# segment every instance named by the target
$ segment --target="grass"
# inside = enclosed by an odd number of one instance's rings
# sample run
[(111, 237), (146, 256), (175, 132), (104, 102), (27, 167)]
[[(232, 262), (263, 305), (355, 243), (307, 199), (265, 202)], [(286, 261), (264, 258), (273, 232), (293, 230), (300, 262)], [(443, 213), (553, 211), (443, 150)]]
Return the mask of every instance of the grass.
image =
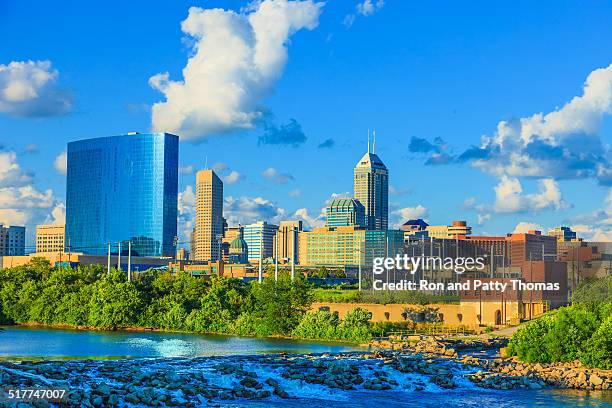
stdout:
[(397, 303), (416, 304), (449, 303), (459, 303), (459, 297), (451, 295), (431, 295), (420, 292), (405, 291), (401, 292), (377, 291), (361, 291), (350, 289), (343, 290), (341, 289), (323, 289), (319, 288), (314, 290), (315, 301), (325, 303), (363, 303), (386, 304), (399, 304)]

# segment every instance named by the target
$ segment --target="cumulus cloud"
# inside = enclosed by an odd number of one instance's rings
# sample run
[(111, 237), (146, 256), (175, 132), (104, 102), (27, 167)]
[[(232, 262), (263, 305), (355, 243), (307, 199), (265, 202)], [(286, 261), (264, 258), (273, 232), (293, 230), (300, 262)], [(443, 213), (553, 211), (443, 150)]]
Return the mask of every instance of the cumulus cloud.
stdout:
[(227, 176), (222, 177), (222, 181), (226, 184), (234, 184), (241, 180), (243, 177), (239, 172), (235, 171), (231, 171)]
[(295, 119), (291, 119), (288, 124), (278, 126), (270, 122), (263, 122), (264, 134), (259, 137), (259, 144), (278, 145), (282, 145), (296, 147), (306, 142), (307, 138), (302, 130), (301, 126)]
[(428, 209), (420, 204), (414, 207), (405, 207), (394, 211), (393, 213), (399, 217), (405, 220), (423, 218), (428, 215)]
[(17, 154), (13, 151), (6, 151), (4, 152), (0, 151), (0, 187), (6, 187), (8, 186), (13, 187), (18, 185), (22, 185), (31, 181), (32, 175), (23, 171), (17, 161)]
[(247, 224), (253, 223), (259, 221), (266, 221), (276, 223), (285, 218), (286, 214), (285, 209), (279, 207), (274, 203), (261, 197), (242, 197), (236, 198), (229, 196), (225, 198), (224, 207), (224, 215), (227, 219), (228, 225)]
[(282, 173), (278, 172), (275, 168), (270, 167), (261, 173), (261, 176), (278, 184), (285, 184), (293, 180), (295, 178), (291, 174), (287, 173)]
[(303, 221), (310, 228), (314, 228), (323, 227), (325, 224), (325, 217), (323, 212), (321, 212), (315, 216), (311, 215), (308, 209), (304, 208), (299, 208), (301, 209), (296, 210), (292, 218), (298, 219)]
[(612, 241), (612, 188), (610, 188), (601, 208), (589, 213), (583, 214), (579, 214), (568, 219), (566, 223), (571, 224), (571, 228), (578, 233), (585, 239), (589, 241)]
[(190, 242), (190, 240), (195, 220), (195, 209), (196, 199), (194, 190), (191, 185), (187, 185), (183, 191), (178, 193), (178, 229), (179, 241), (184, 242)]
[(215, 133), (225, 132), (237, 129), (252, 129), (264, 115), (263, 100), (272, 90), (275, 83), (282, 73), (288, 58), (287, 46), (292, 35), (299, 30), (316, 28), (323, 5), (312, 1), (264, 0), (253, 3), (241, 12), (221, 9), (206, 9), (191, 7), (187, 18), (182, 22), (181, 29), (193, 42), (192, 54), (183, 70), (183, 80), (172, 81), (167, 72), (158, 74), (150, 78), (149, 82), (152, 87), (164, 94), (166, 100), (154, 104), (152, 110), (152, 127), (156, 130), (174, 132), (186, 139), (197, 139)]
[(288, 195), (293, 198), (296, 198), (301, 196), (301, 190), (299, 189), (294, 189), (289, 192)]
[(343, 22), (346, 28), (350, 28), (353, 24), (356, 18), (356, 15), (360, 15), (366, 17), (371, 16), (379, 10), (383, 8), (385, 4), (384, 0), (364, 0), (357, 3), (355, 7), (355, 13), (351, 13), (346, 15)]
[(523, 221), (518, 223), (515, 227), (513, 231), (514, 234), (525, 233), (529, 232), (534, 230), (545, 231), (545, 228), (539, 224), (529, 222), (525, 222)]
[(17, 117), (40, 117), (61, 115), (67, 113), (73, 106), (71, 93), (59, 87), (58, 82), (59, 72), (51, 67), (51, 61), (13, 61), (6, 65), (0, 64), (0, 112)]
[(493, 207), (494, 211), (500, 213), (512, 213), (532, 211), (539, 211), (549, 209), (563, 209), (568, 207), (567, 203), (563, 200), (561, 192), (557, 183), (552, 179), (544, 179), (539, 181), (540, 192), (531, 194), (522, 194), (523, 190), (520, 181), (516, 178), (512, 178), (505, 175), (501, 177), (499, 184), (495, 187), (496, 199), (495, 203)]
[(500, 121), (493, 136), (483, 136), (481, 146), (470, 148), (458, 157), (458, 161), (468, 161), (475, 167), (498, 176), (567, 179), (593, 177), (603, 185), (612, 185), (612, 167), (610, 147), (603, 142), (599, 134), (604, 116), (612, 114), (612, 64), (607, 67), (594, 70), (588, 76), (584, 85), (582, 95), (576, 96), (560, 108), (548, 113), (537, 113), (531, 116), (513, 120)]
[(66, 210), (64, 202), (58, 201), (55, 205), (51, 212), (47, 217), (44, 224), (65, 224), (66, 218)]
[(67, 152), (65, 151), (58, 155), (54, 161), (54, 167), (58, 173), (62, 175), (66, 175), (67, 173)]

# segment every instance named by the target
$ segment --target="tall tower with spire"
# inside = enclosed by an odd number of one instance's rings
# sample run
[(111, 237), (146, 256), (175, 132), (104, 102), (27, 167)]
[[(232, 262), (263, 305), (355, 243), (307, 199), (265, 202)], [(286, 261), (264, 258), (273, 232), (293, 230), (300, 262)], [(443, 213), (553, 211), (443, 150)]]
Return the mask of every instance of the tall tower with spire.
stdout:
[(365, 208), (365, 224), (368, 229), (377, 230), (388, 230), (388, 169), (381, 160), (375, 153), (376, 141), (376, 134), (374, 130), (373, 135), (373, 142), (370, 149), (370, 133), (368, 130), (368, 148), (367, 152), (360, 160), (354, 168), (354, 198), (360, 201)]

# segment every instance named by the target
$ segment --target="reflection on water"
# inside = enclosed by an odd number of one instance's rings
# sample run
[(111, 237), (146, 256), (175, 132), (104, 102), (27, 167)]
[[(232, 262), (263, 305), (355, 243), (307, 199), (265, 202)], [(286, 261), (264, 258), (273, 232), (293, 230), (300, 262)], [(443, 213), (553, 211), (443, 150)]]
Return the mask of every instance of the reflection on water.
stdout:
[(0, 357), (57, 358), (102, 358), (157, 357), (188, 357), (289, 352), (287, 353), (337, 352), (355, 350), (353, 345), (337, 343), (319, 343), (282, 339), (270, 339), (176, 333), (87, 331), (57, 329), (37, 327), (4, 326), (0, 334)]

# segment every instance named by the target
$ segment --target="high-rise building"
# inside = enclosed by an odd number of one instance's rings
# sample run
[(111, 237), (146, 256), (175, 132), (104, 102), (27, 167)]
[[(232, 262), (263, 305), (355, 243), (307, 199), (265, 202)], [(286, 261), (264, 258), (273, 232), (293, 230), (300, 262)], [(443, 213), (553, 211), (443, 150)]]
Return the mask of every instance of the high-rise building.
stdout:
[(271, 224), (269, 224), (265, 221), (261, 221), (251, 224), (245, 225), (243, 231), (243, 238), (247, 244), (249, 261), (253, 262), (257, 262), (261, 259), (271, 258), (274, 254), (274, 241), (278, 226)]
[(193, 260), (198, 261), (216, 261), (221, 259), (221, 250), (223, 234), (223, 183), (213, 170), (201, 170), (196, 175), (196, 217), (194, 239), (195, 248), (193, 251)]
[(65, 224), (49, 224), (47, 225), (37, 225), (36, 230), (36, 253), (47, 252), (64, 252), (65, 248)]
[(278, 230), (278, 249), (275, 248), (275, 252), (274, 256), (278, 259), (279, 263), (285, 263), (290, 262), (292, 257), (295, 257), (295, 263), (298, 263), (299, 257), (299, 249), (298, 236), (303, 230), (303, 222), (300, 220), (295, 220), (293, 221), (281, 221)]
[(379, 157), (374, 153), (375, 141), (371, 152), (368, 139), (368, 151), (360, 160), (357, 164), (354, 170), (354, 198), (360, 201), (365, 210), (365, 221), (367, 229), (376, 230), (387, 230), (388, 226), (388, 171), (386, 167)]
[(111, 251), (117, 253), (118, 242), (122, 242), (122, 250), (127, 250), (127, 241), (131, 242), (133, 256), (175, 256), (175, 237), (177, 233), (178, 160), (179, 141), (178, 136), (165, 133), (139, 133), (133, 132), (123, 135), (83, 140), (68, 143), (67, 155), (66, 228), (66, 242), (70, 241), (72, 250), (89, 254), (106, 254), (109, 242), (113, 244)]
[(21, 226), (5, 226), (0, 223), (0, 255), (9, 256), (21, 256), (25, 255), (25, 227)]
[(347, 198), (336, 198), (325, 208), (326, 224), (327, 227), (350, 226), (358, 226), (365, 227), (365, 209), (361, 202), (355, 199)]

